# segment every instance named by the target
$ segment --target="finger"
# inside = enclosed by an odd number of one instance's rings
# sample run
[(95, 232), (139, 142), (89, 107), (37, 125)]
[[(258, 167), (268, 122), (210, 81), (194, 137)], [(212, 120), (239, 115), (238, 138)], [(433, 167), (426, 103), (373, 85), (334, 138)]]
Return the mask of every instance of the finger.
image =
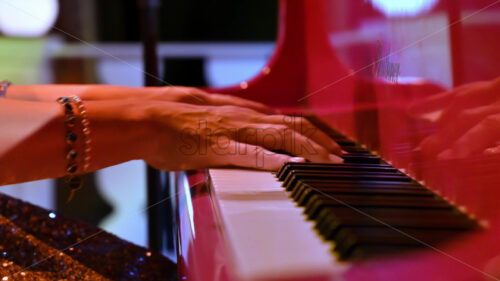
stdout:
[(452, 103), (458, 96), (463, 95), (462, 93), (470, 89), (474, 89), (480, 86), (481, 82), (472, 83), (463, 85), (442, 93), (427, 98), (422, 101), (416, 102), (408, 107), (408, 111), (411, 115), (416, 116), (433, 112), (444, 109)]
[(429, 154), (434, 155), (442, 151), (458, 139), (469, 130), (484, 119), (489, 116), (500, 112), (500, 106), (485, 106), (463, 111), (458, 117), (454, 119), (452, 123), (445, 124), (437, 133), (425, 139), (422, 142), (420, 146), (423, 152)]
[(261, 146), (267, 149), (283, 151), (290, 154), (302, 157), (314, 162), (327, 163), (343, 163), (342, 157), (332, 154), (326, 149), (312, 140), (293, 130), (284, 125), (264, 124), (250, 124), (238, 130), (237, 139), (240, 142)]
[(483, 151), (483, 154), (488, 155), (496, 155), (500, 154), (500, 143), (497, 143), (495, 146), (491, 147), (488, 148)]
[(230, 166), (248, 168), (263, 170), (277, 170), (283, 166), (286, 162), (305, 162), (304, 158), (290, 156), (273, 152), (261, 147), (250, 144), (232, 141), (227, 149), (219, 150), (212, 150), (213, 154), (209, 155), (211, 161), (210, 166)]
[(417, 117), (421, 115), (436, 111), (441, 110), (445, 107), (451, 102), (453, 97), (456, 93), (453, 91), (438, 94), (430, 97), (422, 101), (417, 102), (413, 104), (408, 107), (408, 113), (413, 116)]
[(176, 95), (178, 96), (176, 100), (178, 102), (191, 104), (196, 105), (209, 105), (210, 103), (207, 98), (206, 93), (198, 89), (189, 87), (175, 86), (170, 86), (171, 93), (168, 93), (168, 96), (162, 96), (162, 97), (170, 99), (172, 95)]
[(437, 156), (441, 159), (459, 158), (463, 158), (480, 152), (498, 142), (500, 138), (500, 114), (496, 114), (487, 117), (468, 131), (453, 144), (448, 150), (444, 151)]
[(478, 107), (489, 106), (495, 103), (498, 99), (498, 92), (493, 89), (487, 84), (484, 82), (475, 82), (477, 83), (469, 84), (467, 88), (463, 88), (457, 96), (453, 101), (443, 112), (439, 120), (439, 124), (445, 124), (452, 121), (456, 116), (466, 109), (470, 109)]
[(284, 124), (289, 128), (301, 134), (317, 143), (325, 148), (330, 152), (337, 155), (342, 156), (342, 150), (338, 144), (331, 138), (305, 118), (301, 117), (290, 116), (282, 115), (265, 115), (267, 116), (258, 117), (258, 121), (259, 120), (266, 123), (275, 124)]
[(269, 114), (273, 114), (277, 112), (268, 106), (261, 103), (241, 98), (229, 95), (217, 94), (206, 94), (209, 96), (208, 101), (211, 105), (234, 105), (242, 107), (246, 107), (262, 113)]

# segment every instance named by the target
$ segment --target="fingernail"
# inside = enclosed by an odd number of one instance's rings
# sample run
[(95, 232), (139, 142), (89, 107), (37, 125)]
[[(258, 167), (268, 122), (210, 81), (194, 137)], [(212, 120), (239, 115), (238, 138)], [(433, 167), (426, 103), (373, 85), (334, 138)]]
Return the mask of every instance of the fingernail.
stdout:
[(336, 155), (332, 154), (330, 154), (329, 157), (330, 161), (334, 163), (343, 163), (344, 160), (340, 157)]
[(293, 157), (289, 159), (289, 162), (303, 163), (307, 161), (304, 158), (300, 157)]

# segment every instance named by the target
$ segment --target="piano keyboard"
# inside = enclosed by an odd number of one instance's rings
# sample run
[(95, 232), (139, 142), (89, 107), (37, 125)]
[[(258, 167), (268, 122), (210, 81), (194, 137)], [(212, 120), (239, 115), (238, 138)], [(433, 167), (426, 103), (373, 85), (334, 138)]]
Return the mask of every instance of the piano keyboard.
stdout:
[[(230, 169), (210, 169), (210, 175), (214, 194), (219, 204), (219, 213), (224, 225), (224, 232), (235, 256), (235, 268), (242, 280), (255, 280), (264, 277), (272, 280), (273, 276), (299, 276), (307, 272), (322, 275), (332, 271), (341, 271), (348, 263), (342, 262), (382, 255), (392, 254), (436, 244), (478, 227), (477, 222), (420, 184), (355, 143), (336, 133), (329, 132), (345, 151), (344, 164), (286, 163), (277, 174), (267, 172)], [(333, 251), (334, 255), (324, 253)]]
[(302, 277), (309, 281), (312, 276), (330, 276), (343, 271), (344, 266), (337, 261), (331, 253), (331, 245), (321, 239), (315, 231), (313, 222), (307, 220), (302, 213), (302, 209), (298, 208), (283, 189), (273, 173), (262, 171), (231, 169), (209, 169), (212, 196), (219, 223), (221, 223), (223, 238), (227, 245), (233, 271), (236, 276), (235, 280), (291, 280), (295, 278)]
[(297, 204), (303, 207), (306, 217), (315, 222), (315, 227), (324, 239), (335, 243), (334, 250), (340, 259), (355, 259), (369, 257), (375, 255), (392, 253), (436, 244), (477, 226), (476, 222), (441, 198), (397, 170), (385, 164), (312, 164), (288, 163), (278, 172), (278, 177)]

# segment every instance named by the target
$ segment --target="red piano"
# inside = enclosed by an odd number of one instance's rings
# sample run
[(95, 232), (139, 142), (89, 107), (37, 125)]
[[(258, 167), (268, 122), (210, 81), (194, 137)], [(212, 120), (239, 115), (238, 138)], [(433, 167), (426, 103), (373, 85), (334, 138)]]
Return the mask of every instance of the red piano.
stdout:
[(403, 1), (379, 0), (280, 0), (278, 37), (274, 54), (259, 75), (232, 87), (209, 90), (264, 102), (287, 113), (299, 114), (309, 117), (334, 138), (345, 151), (345, 165), (324, 165), (311, 163), (286, 165), (278, 173), (233, 169), (212, 169), (205, 171), (177, 173), (179, 280), (451, 280), (455, 281), (500, 280), (500, 143), (499, 92), (500, 60), (500, 0), (415, 0)]

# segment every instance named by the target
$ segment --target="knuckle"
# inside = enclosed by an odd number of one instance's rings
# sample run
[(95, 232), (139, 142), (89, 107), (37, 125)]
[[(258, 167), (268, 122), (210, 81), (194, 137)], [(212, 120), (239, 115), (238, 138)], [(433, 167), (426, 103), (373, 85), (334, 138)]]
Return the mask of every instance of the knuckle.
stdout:
[(251, 125), (243, 125), (237, 129), (238, 134), (245, 135), (253, 135), (255, 134), (257, 130)]
[(274, 125), (272, 128), (276, 130), (282, 134), (289, 133), (291, 132), (291, 130), (288, 126), (281, 124), (277, 124), (279, 125)]

